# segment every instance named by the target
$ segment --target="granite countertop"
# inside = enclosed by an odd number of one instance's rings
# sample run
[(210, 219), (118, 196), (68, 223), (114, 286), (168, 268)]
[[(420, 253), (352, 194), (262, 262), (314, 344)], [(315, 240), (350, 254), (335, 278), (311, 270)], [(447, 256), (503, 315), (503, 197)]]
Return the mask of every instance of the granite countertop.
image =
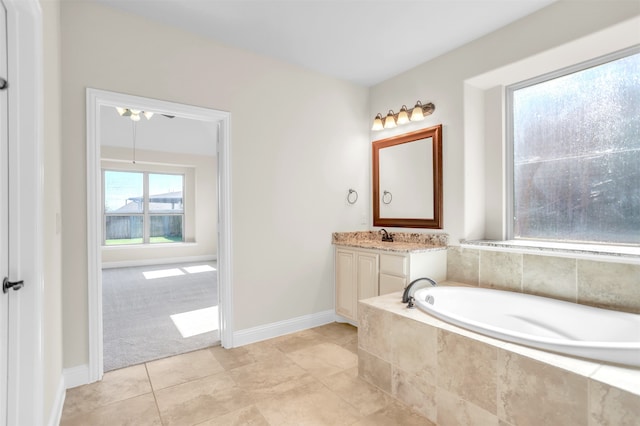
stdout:
[(393, 232), (388, 233), (394, 238), (393, 242), (382, 242), (380, 232), (372, 231), (360, 231), (356, 232), (338, 232), (332, 234), (332, 244), (341, 246), (388, 251), (397, 252), (421, 252), (443, 250), (447, 250), (448, 234), (432, 234)]

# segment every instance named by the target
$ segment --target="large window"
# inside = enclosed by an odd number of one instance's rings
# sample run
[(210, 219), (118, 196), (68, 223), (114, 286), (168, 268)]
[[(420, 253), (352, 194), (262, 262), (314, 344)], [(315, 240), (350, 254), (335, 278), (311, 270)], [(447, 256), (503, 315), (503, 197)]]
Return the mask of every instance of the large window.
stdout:
[(184, 175), (176, 174), (165, 174), (146, 172), (136, 172), (109, 170), (105, 170), (103, 179), (104, 209), (104, 222), (103, 245), (111, 245), (179, 242), (184, 241), (184, 204), (183, 200), (184, 186)]
[(508, 88), (508, 102), (511, 107), (510, 127), (513, 151), (512, 163), (513, 181), (513, 238), (608, 244), (625, 244), (640, 245), (640, 52), (636, 49), (557, 74), (518, 84)]

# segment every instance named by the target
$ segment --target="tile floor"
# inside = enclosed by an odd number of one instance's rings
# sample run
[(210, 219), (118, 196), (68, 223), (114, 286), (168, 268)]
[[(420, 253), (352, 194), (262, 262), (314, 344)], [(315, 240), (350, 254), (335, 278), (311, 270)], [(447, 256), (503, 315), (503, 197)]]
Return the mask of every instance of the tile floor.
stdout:
[(101, 382), (70, 389), (67, 393), (61, 426), (82, 425), (133, 425), (137, 426), (152, 425), (225, 425), (386, 425), (433, 425), (429, 421), (393, 399), (381, 391), (358, 378), (357, 357), (357, 329), (349, 325), (334, 323), (230, 350), (215, 347), (159, 360), (106, 373)]

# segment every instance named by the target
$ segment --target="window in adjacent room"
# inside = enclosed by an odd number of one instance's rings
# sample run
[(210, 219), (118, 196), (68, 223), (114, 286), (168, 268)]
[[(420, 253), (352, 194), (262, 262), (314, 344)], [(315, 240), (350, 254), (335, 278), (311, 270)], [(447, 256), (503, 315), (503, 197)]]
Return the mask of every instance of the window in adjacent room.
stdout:
[(513, 178), (513, 211), (512, 236), (516, 239), (541, 240), (611, 244), (640, 245), (640, 48), (635, 48), (560, 72), (531, 80), (509, 87), (507, 92), (510, 115), (509, 127), (512, 152), (511, 163)]
[(104, 170), (104, 204), (103, 245), (110, 245), (167, 243), (184, 241), (184, 203), (183, 199), (184, 187), (184, 175), (110, 170)]

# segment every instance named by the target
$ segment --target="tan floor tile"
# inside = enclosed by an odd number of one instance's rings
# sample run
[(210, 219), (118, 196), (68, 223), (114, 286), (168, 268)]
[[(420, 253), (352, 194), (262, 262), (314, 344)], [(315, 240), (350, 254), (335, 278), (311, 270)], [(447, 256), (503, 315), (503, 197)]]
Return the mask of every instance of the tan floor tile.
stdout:
[(254, 406), (249, 406), (215, 418), (199, 424), (196, 426), (269, 426), (269, 424), (259, 410)]
[(283, 354), (279, 353), (280, 354), (269, 359), (233, 369), (228, 372), (238, 386), (244, 389), (252, 395), (256, 400), (273, 396), (315, 381), (307, 372), (296, 364)]
[(349, 342), (354, 338), (357, 338), (357, 328), (347, 323), (339, 323), (336, 322), (328, 324), (311, 329), (325, 338), (339, 345), (343, 345)]
[(283, 353), (277, 348), (273, 344), (272, 340), (267, 340), (265, 341), (259, 342), (244, 346), (248, 354), (256, 361), (262, 361), (270, 359), (274, 357), (281, 356)]
[(218, 362), (220, 363), (225, 370), (229, 370), (255, 362), (255, 360), (249, 351), (244, 347), (226, 349), (219, 346), (214, 348), (209, 349)]
[(358, 340), (357, 335), (355, 336), (345, 343), (341, 344), (341, 346), (348, 350), (357, 355), (358, 353)]
[(223, 371), (224, 369), (208, 349), (204, 349), (159, 360), (147, 363), (147, 367), (154, 391), (211, 375)]
[(392, 401), (391, 397), (372, 385), (357, 377), (358, 373), (357, 367), (329, 376), (321, 378), (321, 382), (337, 395), (356, 408), (362, 416), (367, 416), (377, 411), (386, 406)]
[(105, 374), (102, 381), (67, 390), (64, 408), (64, 414), (70, 417), (80, 413), (88, 413), (102, 406), (115, 402), (146, 394), (151, 392), (151, 387), (145, 366), (144, 364), (112, 371)]
[(79, 413), (74, 416), (69, 416), (67, 411), (64, 412), (60, 424), (62, 426), (84, 426), (88, 425), (95, 426), (162, 426), (153, 393), (149, 393), (144, 395), (116, 402), (96, 409), (87, 413)]
[(333, 343), (322, 343), (289, 353), (286, 355), (297, 364), (315, 377), (319, 377), (328, 376), (352, 368), (357, 367), (358, 360), (357, 355)]
[(351, 425), (361, 417), (356, 409), (318, 382), (276, 396), (257, 403), (257, 407), (270, 424), (279, 426), (292, 425)]
[(272, 339), (273, 345), (281, 351), (287, 353), (313, 346), (326, 340), (323, 336), (312, 329), (309, 329)]
[(382, 409), (353, 424), (353, 426), (388, 426), (392, 425), (413, 426), (434, 426), (436, 425), (427, 419), (413, 412), (407, 407), (399, 403), (394, 401)]
[(213, 375), (156, 391), (157, 402), (162, 420), (164, 425), (193, 425), (228, 413), (235, 410), (251, 405), (253, 401), (245, 391), (236, 386), (234, 382), (227, 371)]

